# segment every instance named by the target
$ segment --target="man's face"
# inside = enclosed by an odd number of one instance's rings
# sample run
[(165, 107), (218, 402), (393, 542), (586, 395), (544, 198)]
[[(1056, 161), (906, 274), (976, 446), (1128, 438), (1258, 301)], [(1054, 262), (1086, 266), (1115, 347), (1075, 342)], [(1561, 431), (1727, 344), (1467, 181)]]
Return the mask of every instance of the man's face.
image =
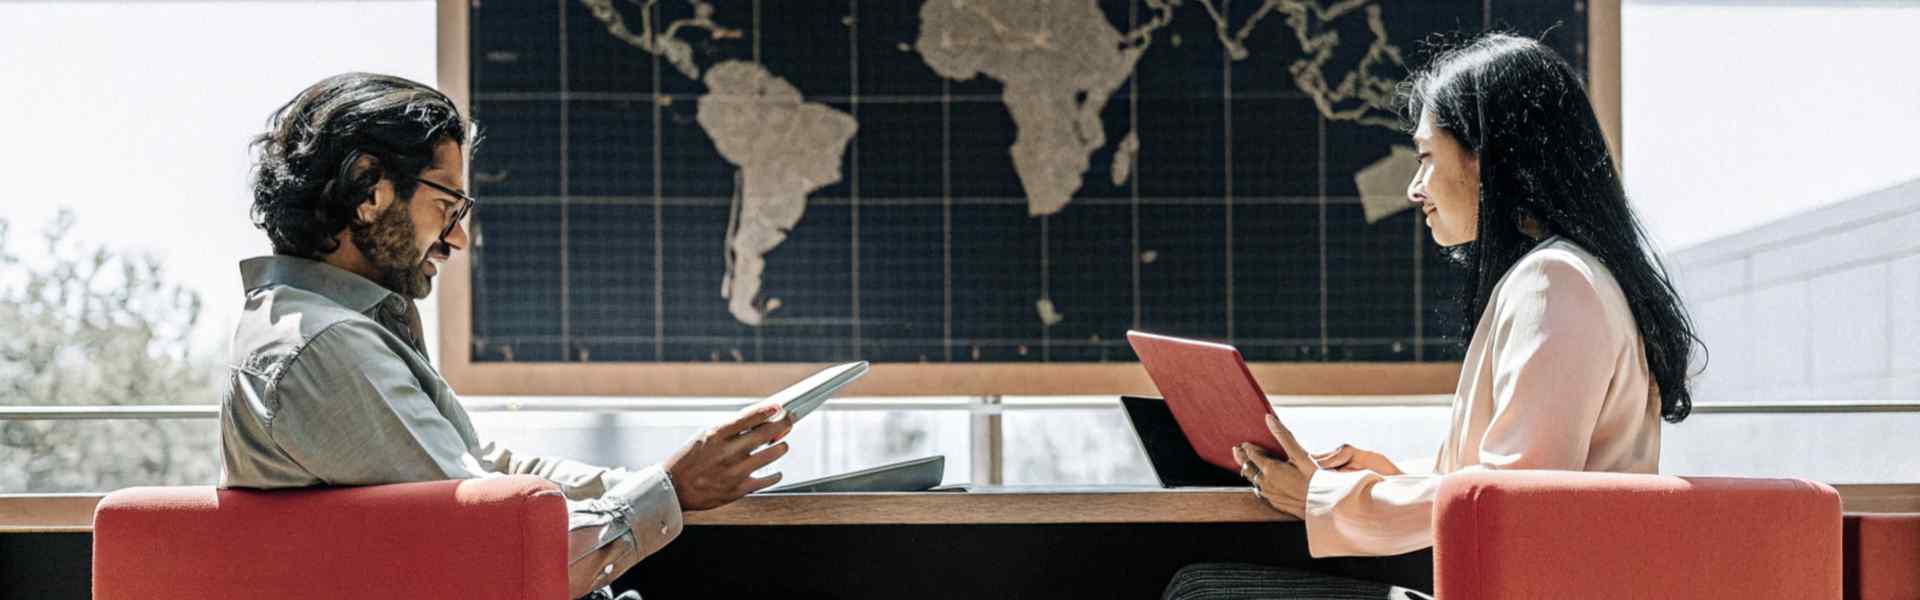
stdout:
[[(432, 291), (432, 278), (438, 274), (441, 263), (468, 243), (464, 225), (455, 225), (442, 245), (438, 236), (463, 200), (427, 185), (417, 185), (410, 201), (397, 201), (391, 181), (383, 179), (375, 187), (375, 200), (369, 208), (373, 214), (367, 221), (354, 223), (349, 228), (353, 243), (374, 269), (376, 282), (399, 294), (416, 299), (423, 299)], [(464, 156), (459, 145), (449, 140), (436, 147), (434, 164), (420, 174), (419, 178), (456, 190), (464, 191)]]

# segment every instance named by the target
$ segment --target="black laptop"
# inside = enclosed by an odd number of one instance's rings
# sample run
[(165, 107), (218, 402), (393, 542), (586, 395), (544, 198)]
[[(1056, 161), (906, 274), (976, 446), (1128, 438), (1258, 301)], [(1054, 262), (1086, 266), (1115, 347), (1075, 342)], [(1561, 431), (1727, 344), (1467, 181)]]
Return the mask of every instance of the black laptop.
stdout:
[(1186, 437), (1165, 401), (1159, 398), (1123, 396), (1120, 399), (1125, 413), (1163, 487), (1245, 487), (1251, 484), (1236, 473), (1207, 462), (1200, 457)]

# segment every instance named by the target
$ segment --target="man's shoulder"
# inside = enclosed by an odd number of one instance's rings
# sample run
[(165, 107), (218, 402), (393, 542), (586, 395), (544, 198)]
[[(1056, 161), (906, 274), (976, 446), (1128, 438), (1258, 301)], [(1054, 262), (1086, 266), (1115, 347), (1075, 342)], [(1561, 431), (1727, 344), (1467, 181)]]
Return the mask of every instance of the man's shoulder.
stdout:
[(241, 368), (256, 375), (272, 377), (301, 355), (315, 339), (331, 330), (362, 332), (379, 330), (378, 324), (369, 317), (339, 304), (317, 293), (286, 285), (264, 287), (250, 292), (235, 331), (233, 342), (233, 357)]

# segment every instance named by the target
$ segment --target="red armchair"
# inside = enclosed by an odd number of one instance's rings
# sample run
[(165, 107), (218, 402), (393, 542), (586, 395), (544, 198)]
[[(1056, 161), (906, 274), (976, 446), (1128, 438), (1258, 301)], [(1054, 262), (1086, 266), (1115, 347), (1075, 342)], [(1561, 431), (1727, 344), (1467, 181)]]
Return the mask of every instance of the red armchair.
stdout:
[(1889, 514), (1864, 513), (1846, 515), (1844, 524), (1845, 580), (1848, 600), (1920, 599), (1920, 514), (1912, 513)]
[(1828, 485), (1802, 480), (1690, 477), (1539, 471), (1462, 473), (1445, 479), (1436, 501), (1435, 589), (1438, 598), (1651, 598), (1836, 599), (1842, 596), (1842, 519), (1839, 495)]
[(99, 600), (235, 598), (313, 599), (356, 598), (432, 598), (554, 600), (567, 598), (566, 507), (556, 485), (531, 475), (348, 488), (270, 491), (220, 490), (209, 487), (130, 488), (112, 493), (100, 502), (94, 516), (93, 597)]
[[(1920, 515), (1847, 515), (1843, 529), (1838, 495), (1829, 486), (1800, 480), (1699, 478), (1593, 473), (1508, 471), (1453, 475), (1442, 484), (1436, 503), (1435, 583), (1439, 597), (1465, 599), (1609, 597), (1708, 598), (1842, 598), (1884, 598), (1920, 598)], [(263, 492), (206, 488), (133, 488), (112, 493), (97, 506), (94, 524), (93, 596), (102, 600), (241, 597), (288, 599), (368, 597), (519, 599), (562, 599), (567, 597), (565, 506), (554, 484), (531, 476), (345, 488)]]

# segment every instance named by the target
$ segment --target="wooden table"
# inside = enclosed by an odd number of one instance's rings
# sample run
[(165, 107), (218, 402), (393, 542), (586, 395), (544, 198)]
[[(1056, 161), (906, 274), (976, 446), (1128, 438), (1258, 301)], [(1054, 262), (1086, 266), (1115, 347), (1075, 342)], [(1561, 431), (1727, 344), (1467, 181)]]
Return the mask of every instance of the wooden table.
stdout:
[(853, 493), (753, 495), (717, 510), (687, 513), (688, 525), (745, 526), (833, 525), (940, 525), (1142, 523), (1237, 523), (1292, 522), (1298, 519), (1272, 509), (1251, 494), (1250, 488), (1165, 488), (1136, 486), (967, 486), (955, 490), (915, 493)]

